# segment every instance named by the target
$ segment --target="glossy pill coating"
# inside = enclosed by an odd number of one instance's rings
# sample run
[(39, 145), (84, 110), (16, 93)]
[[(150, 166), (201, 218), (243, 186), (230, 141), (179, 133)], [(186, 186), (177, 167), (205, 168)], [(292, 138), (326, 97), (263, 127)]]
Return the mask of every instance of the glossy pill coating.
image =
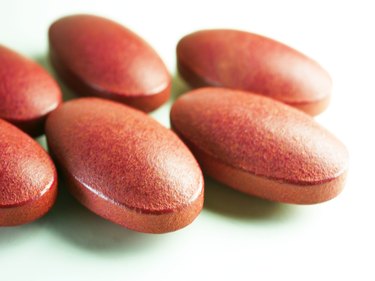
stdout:
[(30, 137), (11, 124), (1, 119), (0, 120), (0, 226), (13, 226), (28, 223), (39, 218), (49, 211), (55, 201), (57, 192), (57, 175), (55, 167), (49, 156), (43, 148)]
[(152, 233), (161, 233), (177, 230), (191, 223), (201, 211), (203, 202), (203, 178), (202, 173), (195, 159), (183, 142), (170, 130), (165, 128), (142, 112), (119, 103), (97, 98), (82, 98), (65, 103), (48, 118), (46, 125), (46, 133), (51, 153), (66, 177), (69, 190), (82, 204), (95, 213), (111, 221), (136, 231)]
[(248, 91), (270, 97), (295, 107), (311, 115), (319, 114), (328, 106), (332, 85), (330, 76), (318, 63), (297, 51), (281, 43), (259, 35), (237, 30), (203, 30), (188, 35), (181, 39), (177, 47), (177, 53), (178, 69), (181, 76), (193, 87), (216, 86)]
[(151, 46), (136, 34), (117, 23), (101, 17), (90, 15), (74, 15), (62, 18), (53, 23), (49, 30), (50, 56), (51, 62), (60, 78), (77, 94), (81, 95), (94, 96), (110, 99), (127, 104), (147, 112), (154, 110), (161, 105), (169, 98), (171, 83), (171, 78), (163, 62)]
[(32, 136), (37, 136), (42, 134), (44, 130), (44, 124), (46, 116), (60, 104), (62, 99), (61, 92), (57, 84), (47, 72), (36, 63), (5, 47), (0, 44), (0, 118), (6, 120)]
[(171, 121), (172, 127), (190, 148), (200, 164), (203, 171), (217, 180), (243, 192), (270, 200), (289, 203), (304, 204), (310, 204), (322, 202), (332, 198), (339, 194), (343, 187), (348, 165), (348, 154), (346, 149), (340, 141), (306, 114), (284, 104), (268, 98), (246, 92), (232, 90), (221, 88), (202, 88), (183, 95), (174, 104), (171, 111)]

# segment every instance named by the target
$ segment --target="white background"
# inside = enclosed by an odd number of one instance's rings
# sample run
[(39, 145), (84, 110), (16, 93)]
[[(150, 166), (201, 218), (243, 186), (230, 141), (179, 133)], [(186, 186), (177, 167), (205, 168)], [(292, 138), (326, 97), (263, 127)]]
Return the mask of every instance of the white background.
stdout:
[[(375, 96), (375, 10), (369, 1), (203, 1), (109, 1), (0, 1), (0, 43), (34, 59), (50, 70), (47, 58), (47, 30), (51, 22), (64, 15), (74, 13), (93, 13), (109, 17), (129, 27), (147, 40), (163, 58), (174, 77), (173, 97), (187, 89), (186, 85), (175, 75), (175, 46), (180, 37), (195, 30), (207, 28), (239, 28), (272, 37), (296, 48), (318, 61), (331, 73), (334, 83), (333, 99), (329, 108), (316, 119), (340, 138), (348, 147), (351, 158), (349, 177), (344, 192), (331, 202), (310, 206), (298, 206), (274, 203), (246, 196), (208, 180), (206, 186), (206, 201), (203, 211), (193, 224), (178, 232), (162, 235), (149, 235), (129, 231), (95, 216), (77, 203), (61, 188), (57, 204), (47, 216), (31, 224), (13, 228), (0, 228), (0, 280), (238, 280), (374, 280), (375, 224), (374, 182), (375, 168), (374, 106)], [(169, 127), (170, 102), (151, 115)]]

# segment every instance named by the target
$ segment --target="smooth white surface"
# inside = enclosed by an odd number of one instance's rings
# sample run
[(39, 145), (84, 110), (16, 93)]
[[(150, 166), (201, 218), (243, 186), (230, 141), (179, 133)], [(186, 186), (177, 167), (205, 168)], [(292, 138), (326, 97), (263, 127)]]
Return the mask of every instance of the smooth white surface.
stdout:
[[(129, 27), (147, 40), (158, 52), (175, 76), (175, 46), (181, 36), (196, 30), (208, 28), (236, 28), (263, 34), (295, 47), (318, 61), (331, 73), (334, 83), (333, 100), (328, 110), (316, 119), (335, 134), (348, 146), (351, 157), (349, 177), (344, 192), (337, 198), (329, 202), (312, 206), (297, 206), (273, 203), (246, 196), (208, 180), (206, 186), (206, 200), (203, 212), (191, 226), (177, 232), (163, 235), (148, 235), (129, 231), (104, 220), (87, 211), (62, 190), (56, 205), (47, 216), (31, 224), (13, 228), (0, 228), (0, 280), (204, 280), (360, 280), (374, 280), (375, 225), (374, 180), (375, 139), (374, 135), (375, 69), (375, 19), (371, 1), (203, 1), (15, 1), (0, 0), (0, 43), (16, 50), (36, 60), (49, 69), (47, 58), (47, 30), (51, 22), (64, 15), (75, 13), (92, 13), (109, 17)], [(170, 102), (152, 114), (165, 125), (169, 125)], [(175, 77), (173, 91), (175, 96), (187, 89), (186, 85)]]

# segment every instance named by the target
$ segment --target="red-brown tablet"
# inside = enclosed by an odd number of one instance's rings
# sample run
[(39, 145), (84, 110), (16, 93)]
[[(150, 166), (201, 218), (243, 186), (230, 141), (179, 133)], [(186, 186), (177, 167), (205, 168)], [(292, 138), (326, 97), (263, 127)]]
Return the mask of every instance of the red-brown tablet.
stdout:
[(284, 104), (266, 97), (245, 92), (219, 88), (202, 88), (183, 95), (173, 105), (171, 113), (171, 121), (172, 127), (190, 148), (200, 164), (203, 171), (215, 179), (243, 192), (270, 200), (289, 203), (304, 204), (310, 204), (322, 202), (332, 198), (339, 194), (343, 187), (348, 165), (348, 154), (346, 149), (340, 141), (317, 123), (308, 115)]
[(193, 87), (216, 86), (248, 91), (270, 97), (295, 107), (311, 115), (315, 115), (323, 111), (328, 105), (331, 92), (332, 83), (329, 75), (318, 63), (297, 51), (283, 44), (268, 38), (247, 32), (234, 30), (203, 30), (188, 35), (181, 39), (177, 47), (177, 53), (178, 69), (181, 76)]
[(57, 175), (55, 167), (52, 161), (45, 150), (37, 143), (33, 139), (17, 128), (4, 120), (0, 119), (0, 221), (0, 226), (13, 226), (28, 223), (37, 219), (46, 214), (55, 202), (57, 191)]
[(90, 15), (75, 15), (62, 18), (53, 23), (49, 29), (50, 59), (58, 75), (76, 94), (106, 98), (127, 104), (147, 112), (155, 109), (161, 105), (169, 98), (171, 83), (171, 78), (162, 60), (150, 45), (133, 32), (117, 23), (101, 17)]
[(42, 134), (44, 130), (44, 124), (46, 116), (60, 104), (62, 99), (61, 92), (57, 84), (49, 74), (44, 69), (34, 62), (7, 48), (0, 45), (0, 118), (6, 120), (32, 136), (37, 136)]
[(142, 232), (159, 233), (177, 230), (191, 223), (201, 211), (203, 202), (203, 179), (201, 171), (194, 157), (182, 141), (170, 130), (164, 127), (143, 112), (115, 102), (96, 98), (82, 98), (65, 103), (49, 116), (46, 125), (46, 132), (48, 143), (51, 153), (67, 179), (69, 191), (86, 207), (97, 214), (111, 221), (131, 229)]

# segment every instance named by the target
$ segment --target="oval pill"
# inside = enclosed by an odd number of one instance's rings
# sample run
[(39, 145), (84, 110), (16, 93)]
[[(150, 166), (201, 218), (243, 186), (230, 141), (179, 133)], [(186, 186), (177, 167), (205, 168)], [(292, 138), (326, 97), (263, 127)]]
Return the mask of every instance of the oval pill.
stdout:
[(177, 64), (180, 75), (193, 87), (212, 86), (217, 86), (252, 92), (270, 97), (295, 107), (311, 115), (315, 115), (323, 111), (328, 106), (332, 85), (330, 76), (318, 63), (297, 51), (279, 42), (259, 35), (237, 30), (222, 30), (202, 30), (183, 37), (177, 45)]
[(306, 114), (286, 105), (266, 97), (245, 92), (219, 88), (202, 88), (183, 95), (174, 104), (171, 111), (171, 123), (174, 130), (187, 144), (200, 164), (203, 171), (215, 179), (243, 192), (270, 200), (289, 203), (304, 204), (311, 204), (326, 201), (338, 195), (343, 188), (348, 164), (348, 154), (346, 149), (340, 141)]
[(5, 47), (0, 44), (0, 118), (6, 120), (32, 136), (37, 136), (42, 134), (44, 130), (44, 124), (46, 116), (60, 104), (62, 99), (61, 92), (57, 84), (49, 74), (41, 67), (36, 63)]
[(82, 98), (67, 102), (57, 109), (48, 119), (46, 125), (46, 134), (51, 154), (67, 179), (69, 191), (85, 206), (95, 213), (111, 221), (136, 231), (152, 233), (161, 233), (177, 230), (191, 223), (201, 211), (203, 202), (203, 177), (200, 169), (195, 159), (186, 146), (174, 133), (140, 111), (118, 103), (98, 98)]
[(50, 59), (54, 68), (59, 76), (77, 95), (95, 96), (110, 99), (127, 104), (147, 112), (155, 109), (161, 105), (169, 98), (171, 83), (171, 78), (162, 60), (149, 44), (133, 32), (117, 23), (101, 17), (90, 15), (75, 15), (62, 18), (53, 23), (49, 29)]
[(13, 226), (27, 223), (37, 219), (47, 213), (54, 203), (56, 198), (57, 190), (57, 175), (55, 167), (52, 161), (44, 149), (30, 137), (11, 124), (5, 121), (0, 119), (0, 226)]

